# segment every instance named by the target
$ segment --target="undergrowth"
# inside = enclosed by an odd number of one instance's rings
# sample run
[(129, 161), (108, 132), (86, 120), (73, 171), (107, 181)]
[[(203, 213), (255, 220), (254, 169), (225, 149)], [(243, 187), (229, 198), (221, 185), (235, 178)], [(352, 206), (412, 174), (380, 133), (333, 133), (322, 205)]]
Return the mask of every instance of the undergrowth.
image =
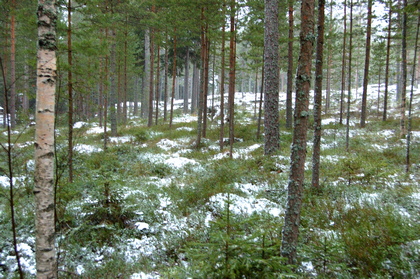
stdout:
[[(263, 156), (263, 141), (256, 138), (257, 126), (249, 114), (239, 113), (235, 116), (246, 121), (236, 126), (234, 151), (238, 157), (230, 160), (228, 147), (219, 150), (219, 129), (212, 123), (200, 149), (194, 148), (196, 123), (174, 123), (172, 130), (167, 123), (147, 128), (143, 124), (120, 127), (118, 135), (130, 137), (127, 143), (110, 143), (106, 151), (74, 152), (74, 183), (68, 183), (66, 164), (67, 154), (64, 134), (58, 135), (57, 154), (57, 244), (59, 255), (60, 278), (129, 278), (133, 273), (145, 272), (158, 274), (164, 278), (417, 278), (420, 274), (420, 229), (418, 192), (420, 155), (419, 140), (412, 142), (412, 171), (407, 176), (404, 172), (405, 146), (400, 138), (391, 132), (399, 127), (395, 120), (369, 123), (366, 130), (352, 130), (349, 152), (345, 151), (345, 127), (333, 123), (325, 127), (322, 141), (321, 176), (321, 189), (312, 189), (308, 182), (305, 187), (299, 247), (299, 267), (295, 273), (280, 257), (281, 229), (286, 200), (292, 133), (281, 129), (281, 150), (273, 156)], [(25, 145), (16, 150), (14, 165), (17, 176), (21, 177), (16, 184), (16, 203), (19, 240), (34, 249), (34, 241), (28, 237), (34, 235), (32, 192), (32, 147)], [(6, 277), (13, 273), (13, 258), (9, 258), (11, 252), (10, 213), (6, 187), (0, 187), (0, 238), (5, 240), (0, 244), (0, 275)], [(275, 216), (266, 212), (241, 213), (235, 212), (232, 196), (250, 200), (254, 204), (269, 202), (277, 206), (280, 213)], [(87, 134), (88, 126), (78, 130), (76, 142), (102, 147), (102, 136)], [(23, 146), (34, 128), (29, 128), (16, 140)], [(169, 164), (168, 158), (189, 159), (187, 164)], [(175, 144), (166, 149), (160, 144), (167, 138)], [(222, 206), (214, 201), (215, 197), (226, 197)], [(309, 143), (307, 157), (309, 163), (313, 151)], [(305, 177), (310, 180), (311, 171), (308, 163)], [(0, 165), (3, 170), (6, 166), (3, 160)], [(237, 185), (248, 185), (248, 190)], [(24, 254), (25, 260), (33, 256)], [(256, 147), (247, 152), (249, 146)]]

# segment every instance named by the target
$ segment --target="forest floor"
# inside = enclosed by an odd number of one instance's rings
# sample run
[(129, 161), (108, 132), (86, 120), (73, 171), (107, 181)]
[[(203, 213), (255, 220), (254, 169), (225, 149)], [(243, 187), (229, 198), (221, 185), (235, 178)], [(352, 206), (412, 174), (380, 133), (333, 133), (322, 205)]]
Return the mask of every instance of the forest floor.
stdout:
[[(287, 196), (292, 131), (284, 128), (285, 119), (281, 120), (280, 151), (272, 156), (263, 156), (264, 139), (257, 139), (256, 103), (254, 93), (237, 93), (235, 107), (235, 142), (231, 159), (228, 146), (219, 150), (219, 124), (209, 116), (209, 127), (201, 148), (195, 149), (196, 129), (196, 116), (180, 114), (181, 108), (176, 110), (173, 127), (163, 123), (147, 128), (143, 119), (131, 117), (127, 126), (119, 126), (118, 137), (109, 137), (108, 147), (104, 151), (103, 130), (96, 122), (77, 122), (75, 126), (74, 183), (68, 183), (65, 118), (57, 130), (57, 244), (60, 278), (129, 278), (133, 279), (174, 278), (420, 278), (420, 90), (416, 91), (413, 106), (413, 126), (410, 171), (405, 173), (406, 139), (399, 136), (399, 108), (394, 101), (390, 101), (389, 120), (383, 122), (378, 111), (377, 88), (371, 85), (368, 101), (368, 124), (363, 130), (359, 125), (360, 93), (352, 102), (349, 152), (345, 150), (346, 126), (338, 124), (338, 105), (322, 116), (323, 130), (321, 149), (321, 188), (317, 190), (311, 187), (312, 130), (308, 134), (306, 181), (298, 251), (299, 265), (296, 271), (282, 263), (279, 253), (283, 220)], [(14, 195), (18, 242), (21, 263), (28, 278), (35, 275), (34, 241), (33, 166), (33, 126), (19, 127), (13, 134)], [(15, 278), (17, 266), (12, 244), (10, 221), (10, 179), (3, 174), (0, 178), (0, 278)], [(3, 149), (0, 164), (2, 171), (7, 167)], [(7, 132), (0, 133), (0, 141), (5, 147)], [(335, 92), (330, 103), (338, 104), (339, 92)], [(285, 97), (282, 93), (280, 107), (285, 108)], [(392, 93), (389, 99), (396, 100)]]

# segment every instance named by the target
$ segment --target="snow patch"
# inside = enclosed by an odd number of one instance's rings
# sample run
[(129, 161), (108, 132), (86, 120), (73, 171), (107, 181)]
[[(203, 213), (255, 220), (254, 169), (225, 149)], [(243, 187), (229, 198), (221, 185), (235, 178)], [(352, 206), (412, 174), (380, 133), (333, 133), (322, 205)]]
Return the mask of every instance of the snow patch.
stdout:
[(152, 274), (147, 274), (143, 272), (139, 272), (141, 273), (136, 273), (131, 275), (130, 279), (156, 279), (161, 277), (159, 275), (154, 273)]
[[(279, 217), (283, 211), (278, 204), (276, 204), (264, 198), (260, 199), (256, 199), (253, 197), (249, 197), (245, 198), (234, 194), (229, 194), (230, 210), (235, 214), (246, 214), (250, 215), (253, 213), (266, 212), (270, 214), (275, 217)], [(227, 206), (228, 195), (224, 193), (220, 193), (215, 195), (210, 198), (209, 202), (217, 206), (218, 207), (223, 208)]]
[(103, 133), (104, 131), (104, 127), (93, 127), (89, 129), (85, 132), (88, 134), (96, 134)]
[(137, 228), (136, 229), (141, 231), (142, 230), (149, 230), (150, 227), (148, 223), (142, 222), (137, 222), (133, 225)]
[(116, 143), (117, 144), (131, 142), (134, 140), (132, 136), (124, 136), (122, 137), (109, 137), (109, 141), (112, 143)]
[(157, 144), (158, 147), (166, 151), (168, 151), (173, 148), (181, 146), (176, 142), (168, 139), (161, 139)]
[(89, 154), (92, 153), (97, 152), (101, 152), (102, 150), (101, 148), (95, 147), (91, 145), (82, 144), (78, 144), (74, 147), (74, 151), (81, 153)]
[(180, 168), (184, 167), (189, 164), (190, 164), (194, 165), (198, 163), (194, 160), (183, 157), (179, 157), (179, 156), (177, 153), (178, 156), (169, 158), (165, 160), (165, 164), (166, 164), (174, 168)]
[(74, 123), (73, 128), (76, 129), (77, 129), (90, 125), (86, 122), (79, 121), (79, 122)]

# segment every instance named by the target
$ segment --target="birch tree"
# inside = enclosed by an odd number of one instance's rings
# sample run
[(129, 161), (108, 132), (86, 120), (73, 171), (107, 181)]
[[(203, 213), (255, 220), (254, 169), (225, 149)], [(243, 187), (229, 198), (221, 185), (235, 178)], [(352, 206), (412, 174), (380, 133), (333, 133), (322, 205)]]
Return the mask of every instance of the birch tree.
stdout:
[(56, 26), (57, 22), (56, 5), (55, 0), (39, 0), (37, 13), (38, 19), (38, 39), (37, 62), (37, 87), (36, 110), (35, 115), (36, 119), (35, 150), (35, 183), (34, 190), (36, 209), (36, 267), (38, 279), (49, 278), (57, 278), (57, 269), (55, 245), (54, 198), (54, 132), (56, 77), (56, 51), (57, 47), (56, 36)]

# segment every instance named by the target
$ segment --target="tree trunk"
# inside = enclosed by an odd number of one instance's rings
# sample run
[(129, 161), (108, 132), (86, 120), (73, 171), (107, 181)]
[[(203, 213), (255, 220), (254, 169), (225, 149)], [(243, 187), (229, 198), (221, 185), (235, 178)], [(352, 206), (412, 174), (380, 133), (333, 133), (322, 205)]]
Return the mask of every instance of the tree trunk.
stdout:
[(186, 49), (185, 66), (184, 86), (184, 94), (183, 98), (184, 103), (183, 108), (183, 113), (188, 113), (189, 92), (189, 48), (187, 47)]
[(99, 127), (102, 127), (103, 125), (103, 78), (102, 65), (102, 61), (99, 62), (100, 68), (100, 79), (98, 85), (98, 113), (99, 123)]
[[(116, 46), (116, 42), (114, 41), (111, 43), (110, 62), (110, 102), (109, 106), (110, 114), (111, 134), (113, 137), (117, 136), (117, 121), (116, 108), (117, 100), (116, 79)], [(111, 30), (112, 38), (112, 40), (115, 40), (115, 30)]]
[(198, 106), (197, 129), (197, 133), (196, 148), (200, 148), (202, 135), (203, 125), (203, 117), (204, 113), (205, 113), (203, 108), (204, 106), (204, 92), (205, 88), (204, 84), (205, 80), (204, 69), (205, 62), (206, 42), (205, 34), (204, 17), (204, 8), (201, 8), (201, 32), (200, 36), (201, 42), (201, 53), (200, 51), (201, 62), (202, 68), (200, 72), (200, 86), (198, 100)]
[(278, 5), (278, 0), (265, 0), (264, 50), (264, 66), (265, 76), (264, 85), (265, 89), (264, 110), (264, 127), (265, 139), (264, 154), (269, 155), (279, 150), (280, 146), (279, 145), (279, 40)]
[[(20, 279), (24, 278), (24, 275), (20, 259), (20, 255), (18, 247), (17, 238), (17, 227), (15, 213), (15, 191), (14, 183), (13, 158), (13, 147), (14, 145), (11, 138), (12, 133), (12, 129), (11, 125), (7, 125), (7, 146), (0, 143), (0, 147), (6, 151), (7, 155), (7, 163), (8, 167), (7, 170), (8, 171), (7, 175), (9, 182), (9, 195), (10, 211), (11, 215), (10, 217), (13, 239), (13, 247), (16, 260)], [(6, 115), (9, 115), (9, 106), (7, 82), (3, 65), (3, 61), (0, 56), (0, 69), (2, 73), (2, 77), (4, 93), (4, 103)], [(2, 173), (5, 173), (6, 171), (2, 169)]]
[(210, 54), (209, 56), (210, 50), (210, 41), (208, 37), (208, 26), (206, 23), (205, 32), (205, 41), (206, 39), (205, 47), (205, 51), (204, 70), (203, 68), (204, 76), (204, 80), (203, 87), (204, 85), (203, 98), (203, 120), (202, 135), (205, 139), (206, 138), (207, 128), (207, 124), (208, 102), (208, 96), (209, 74), (209, 62)]
[(197, 108), (197, 103), (199, 88), (199, 80), (198, 76), (199, 76), (198, 68), (195, 62), (193, 64), (193, 75), (191, 100), (191, 114), (193, 114), (196, 112)]
[(121, 66), (122, 66), (120, 62), (121, 57), (118, 52), (118, 55), (116, 56), (117, 66), (117, 74), (116, 72), (117, 78), (117, 92), (116, 96), (117, 96), (116, 108), (117, 122), (120, 123), (122, 122), (122, 101), (123, 103), (122, 96), (122, 89), (123, 91), (122, 84), (122, 73)]
[(401, 90), (400, 109), (400, 133), (401, 137), (406, 136), (406, 129), (405, 125), (406, 119), (405, 112), (406, 114), (406, 98), (407, 76), (407, 27), (408, 29), (407, 22), (407, 18), (408, 16), (406, 10), (407, 4), (407, 0), (403, 0), (403, 6), (402, 29), (402, 74), (401, 80), (402, 86)]
[(140, 78), (136, 76), (134, 78), (134, 91), (133, 102), (134, 100), (133, 109), (133, 116), (137, 116), (138, 112), (138, 96), (139, 88)]
[(371, 41), (371, 37), (372, 15), (372, 0), (368, 0), (367, 20), (366, 39), (366, 43), (365, 64), (364, 71), (362, 101), (361, 120), (360, 124), (363, 129), (366, 125), (367, 111), (367, 88), (369, 80), (369, 71), (370, 59)]
[(154, 59), (155, 61), (154, 52), (154, 31), (152, 28), (151, 32), (150, 41), (150, 64), (149, 89), (148, 110), (148, 122), (147, 126), (150, 127), (153, 125), (153, 109), (154, 89)]
[(35, 141), (35, 186), (34, 186), (36, 222), (36, 266), (38, 279), (46, 279), (57, 278), (57, 268), (55, 244), (54, 191), (54, 127), (55, 111), (56, 61), (56, 30), (55, 30), (57, 18), (56, 9), (56, 4), (54, 0), (39, 0), (37, 13), (38, 19), (37, 86)]
[(344, 20), (343, 42), (342, 55), (341, 82), (341, 86), (340, 107), (340, 115), (339, 122), (341, 126), (343, 124), (344, 104), (344, 99), (345, 81), (346, 57), (346, 50), (347, 30), (347, 0), (344, 0), (344, 17), (343, 22)]
[[(104, 131), (104, 152), (107, 148), (108, 136), (107, 130), (108, 120), (108, 113), (109, 93), (109, 89), (108, 82), (105, 82), (104, 89), (105, 94), (103, 103), (104, 107), (104, 127), (103, 125)], [(109, 77), (109, 58), (107, 54), (105, 57), (105, 81), (108, 81)], [(108, 28), (106, 28), (105, 32), (105, 36), (107, 40), (108, 38)]]
[(417, 52), (418, 52), (419, 31), (420, 25), (420, 16), (419, 14), (418, 18), (416, 31), (415, 44), (412, 73), (411, 83), (410, 98), (409, 100), (408, 115), (407, 136), (406, 139), (406, 172), (408, 173), (410, 170), (410, 146), (411, 142), (412, 120), (412, 107), (414, 91), (414, 85), (416, 73)]
[(294, 29), (294, 19), (293, 15), (294, 9), (293, 5), (294, 1), (289, 0), (288, 17), (289, 15), (289, 27), (288, 56), (288, 60), (287, 81), (287, 85), (286, 108), (286, 128), (291, 129), (293, 125), (293, 110), (292, 106), (293, 78), (293, 51)]
[(264, 79), (265, 81), (264, 67), (262, 67), (261, 82), (261, 86), (259, 104), (258, 114), (257, 133), (257, 139), (260, 139), (261, 131), (262, 114), (262, 110), (264, 91)]
[[(165, 75), (164, 80), (165, 78), (164, 85), (164, 117), (164, 121), (167, 121), (167, 110), (168, 92), (168, 82), (169, 68), (169, 64), (168, 47), (168, 43), (166, 43), (165, 48), (165, 70), (164, 68)], [(168, 36), (166, 36), (167, 40), (168, 42)]]
[(230, 62), (229, 69), (230, 67), (229, 74), (229, 103), (228, 101), (229, 107), (229, 132), (230, 154), (231, 159), (233, 155), (234, 131), (234, 104), (235, 92), (236, 70), (236, 39), (235, 20), (235, 16), (236, 12), (235, 9), (236, 1), (232, 0), (230, 7), (231, 11), (230, 20)]
[(314, 139), (312, 163), (312, 186), (319, 189), (320, 187), (319, 181), (320, 173), (320, 163), (321, 141), (321, 129), (322, 95), (323, 69), (324, 35), (325, 9), (325, 0), (318, 0), (318, 30), (316, 52), (316, 59), (315, 82), (314, 119)]
[(346, 150), (348, 153), (349, 149), (349, 138), (350, 120), (350, 116), (351, 94), (351, 90), (352, 82), (351, 78), (353, 74), (352, 71), (352, 61), (353, 39), (353, 0), (351, 0), (350, 3), (350, 27), (349, 34), (350, 32), (349, 43), (349, 57), (348, 62), (349, 60), (348, 71), (348, 90), (347, 105), (347, 109), (346, 130)]
[(150, 88), (149, 84), (150, 80), (150, 61), (151, 63), (150, 56), (151, 58), (150, 51), (150, 42), (149, 29), (145, 29), (144, 46), (145, 53), (144, 64), (144, 70), (142, 86), (143, 90), (141, 105), (141, 116), (144, 118), (149, 115), (149, 111), (148, 113), (149, 107), (148, 108), (149, 101), (149, 96)]
[(388, 97), (389, 74), (390, 54), (391, 42), (391, 38), (392, 18), (392, 3), (393, 2), (389, 1), (389, 11), (388, 20), (387, 41), (386, 59), (385, 78), (385, 85), (384, 100), (384, 104), (382, 120), (385, 121), (387, 120)]
[(160, 47), (158, 44), (157, 49), (157, 53), (156, 80), (156, 93), (155, 116), (155, 125), (158, 125), (159, 114), (159, 110), (160, 92)]
[(177, 40), (176, 31), (177, 29), (175, 25), (174, 30), (174, 41), (173, 45), (174, 53), (173, 61), (172, 78), (172, 89), (171, 100), (170, 117), (170, 121), (169, 125), (170, 129), (172, 127), (173, 115), (173, 110), (175, 94), (176, 77), (176, 73), (177, 51)]
[(72, 68), (73, 64), (72, 59), (72, 11), (71, 0), (68, 0), (68, 5), (67, 9), (68, 17), (67, 42), (68, 53), (68, 68), (69, 66), (68, 75), (68, 130), (69, 128), (68, 135), (68, 166), (69, 176), (68, 180), (71, 184), (73, 181), (73, 108), (73, 84), (72, 73), (73, 75)]
[(330, 0), (330, 9), (329, 30), (329, 35), (327, 40), (328, 50), (328, 60), (326, 84), (326, 88), (325, 109), (325, 113), (327, 113), (330, 107), (331, 85), (331, 72), (333, 61), (333, 54), (331, 42), (331, 37), (333, 33), (332, 29), (333, 25), (333, 13), (334, 5), (333, 7), (334, 2)]
[(301, 8), (302, 21), (301, 23), (300, 42), (301, 46), (296, 79), (296, 92), (294, 120), (294, 129), (291, 159), (291, 166), (288, 187), (288, 197), (283, 230), (282, 235), (281, 256), (287, 259), (287, 263), (293, 265), (297, 264), (297, 249), (302, 201), (306, 152), (306, 144), (309, 113), (309, 95), (311, 76), (312, 53), (315, 35), (314, 34), (314, 0), (303, 0)]
[(127, 76), (127, 66), (128, 46), (128, 41), (127, 43), (128, 38), (127, 23), (128, 19), (126, 16), (126, 20), (125, 25), (126, 23), (124, 34), (124, 77), (123, 96), (123, 116), (122, 121), (126, 126), (127, 122), (127, 112), (128, 114), (127, 107), (127, 86), (128, 88), (127, 81), (128, 83)]
[(12, 130), (16, 124), (16, 60), (15, 62), (16, 54), (16, 19), (15, 15), (16, 9), (16, 0), (12, 1), (11, 24), (11, 44), (10, 61), (11, 65), (10, 70), (11, 77), (10, 96), (9, 108), (10, 116), (10, 123)]

